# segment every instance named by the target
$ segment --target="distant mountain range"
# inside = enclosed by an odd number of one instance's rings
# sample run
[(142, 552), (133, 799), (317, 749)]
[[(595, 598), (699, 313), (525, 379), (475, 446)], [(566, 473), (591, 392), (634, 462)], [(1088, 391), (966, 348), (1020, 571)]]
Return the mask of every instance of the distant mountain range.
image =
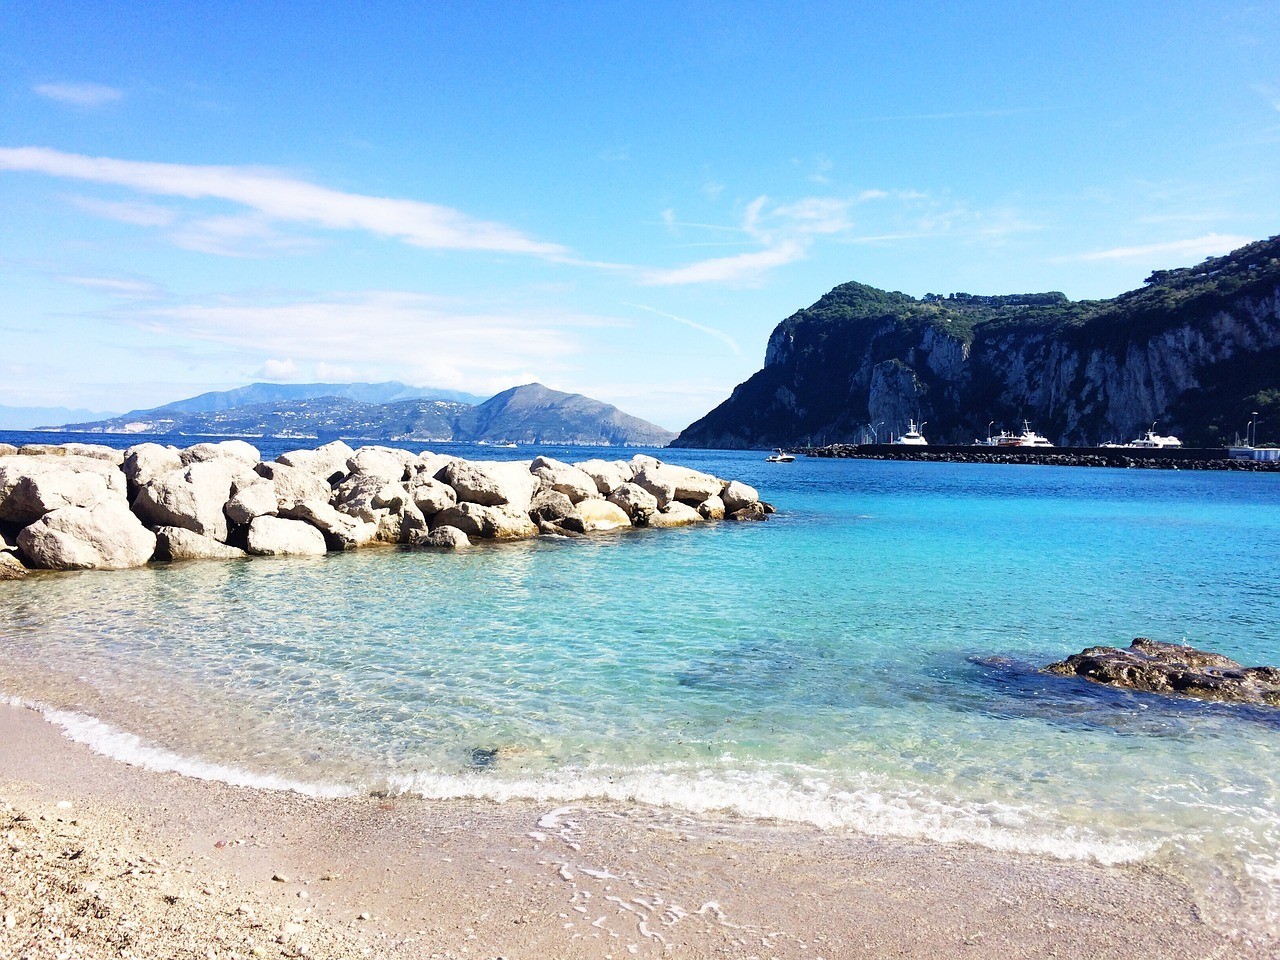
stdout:
[(0, 430), (28, 430), (49, 424), (76, 420), (99, 419), (113, 417), (115, 413), (63, 407), (16, 407), (0, 405)]
[(579, 395), (559, 392), (536, 383), (512, 388), (482, 402), (471, 395), (447, 391), (423, 390), (395, 382), (379, 384), (319, 384), (297, 385), (255, 384), (235, 390), (208, 394), (99, 421), (69, 423), (51, 429), (84, 433), (268, 436), (323, 442), (340, 437), (379, 440), (399, 440), (663, 446), (676, 434), (623, 412), (614, 406)]
[(680, 434), (675, 447), (765, 448), (840, 442), (861, 443), (905, 432), (909, 421), (927, 421), (926, 437), (933, 443), (970, 443), (993, 428), (1021, 433), (1024, 420), (1058, 444), (1078, 445), (1132, 440), (1158, 421), (1160, 434), (1176, 434), (1189, 446), (1217, 446), (1227, 443), (1253, 419), (1280, 431), (1280, 236), (1186, 268), (1155, 271), (1141, 288), (1108, 300), (1071, 301), (1061, 293), (983, 296), (960, 293), (914, 297), (853, 282), (836, 287), (811, 306), (780, 322), (769, 338), (763, 369), (735, 388), (728, 399)]

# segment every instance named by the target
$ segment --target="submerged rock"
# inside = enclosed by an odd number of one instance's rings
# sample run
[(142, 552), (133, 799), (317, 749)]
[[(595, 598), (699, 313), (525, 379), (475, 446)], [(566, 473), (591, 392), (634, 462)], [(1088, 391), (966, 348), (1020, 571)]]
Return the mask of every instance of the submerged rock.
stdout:
[(1078, 676), (1107, 686), (1178, 696), (1185, 696), (1228, 702), (1280, 706), (1280, 668), (1269, 666), (1246, 667), (1225, 656), (1187, 646), (1156, 641), (1139, 637), (1126, 649), (1104, 646), (1092, 647), (1046, 667), (1050, 673), (1067, 676)]

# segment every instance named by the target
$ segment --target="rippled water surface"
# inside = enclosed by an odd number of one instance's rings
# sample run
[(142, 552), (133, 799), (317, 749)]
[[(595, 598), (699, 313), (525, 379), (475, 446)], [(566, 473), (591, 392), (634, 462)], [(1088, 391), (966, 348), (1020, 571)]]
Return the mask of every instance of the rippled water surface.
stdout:
[(7, 694), (46, 705), (78, 737), (132, 760), (265, 785), (292, 784), (323, 792), (401, 790), (433, 796), (627, 797), (699, 810), (715, 808), (878, 833), (948, 839), (1104, 861), (1149, 860), (1187, 876), (1204, 891), (1227, 889), (1255, 922), (1272, 923), (1280, 872), (1280, 721), (1274, 713), (1116, 693), (1034, 669), (1093, 643), (1123, 644), (1140, 635), (1210, 647), (1247, 663), (1280, 663), (1280, 475), (808, 460), (765, 465), (762, 454), (664, 451), (665, 459), (749, 481), (780, 509), (771, 521), (480, 547), (456, 554), (371, 550), (313, 560), (189, 563), (128, 572), (43, 575), (0, 585), (0, 669)]

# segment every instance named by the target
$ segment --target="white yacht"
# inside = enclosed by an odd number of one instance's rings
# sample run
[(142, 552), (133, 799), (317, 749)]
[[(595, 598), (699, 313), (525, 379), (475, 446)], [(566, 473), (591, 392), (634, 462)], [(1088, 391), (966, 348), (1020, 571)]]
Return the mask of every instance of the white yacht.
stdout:
[(1016, 443), (1007, 444), (1012, 446), (1031, 447), (1053, 447), (1054, 445), (1046, 438), (1032, 431), (1029, 425), (1029, 422), (1024, 420), (1024, 432), (1016, 438)]
[(925, 424), (921, 423), (919, 429), (913, 420), (909, 420), (909, 428), (907, 432), (903, 434), (893, 441), (895, 445), (928, 445), (922, 434), (922, 429)]
[(772, 454), (766, 457), (766, 462), (773, 463), (785, 463), (794, 462), (795, 456), (779, 448)]
[(1153, 448), (1157, 449), (1168, 448), (1177, 448), (1183, 445), (1177, 437), (1171, 436), (1162, 436), (1155, 433), (1154, 429), (1146, 432), (1144, 436), (1131, 442), (1127, 446), (1134, 448)]

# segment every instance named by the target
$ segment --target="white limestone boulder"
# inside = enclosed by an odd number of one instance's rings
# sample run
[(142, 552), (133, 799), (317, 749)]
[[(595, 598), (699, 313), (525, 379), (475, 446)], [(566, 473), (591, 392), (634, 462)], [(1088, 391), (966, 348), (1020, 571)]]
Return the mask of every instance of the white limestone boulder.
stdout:
[(139, 489), (133, 503), (134, 512), (149, 526), (179, 526), (225, 543), (228, 533), (228, 520), (224, 508), (239, 486), (246, 486), (260, 480), (251, 465), (237, 457), (226, 456), (210, 460), (193, 462), (183, 469), (170, 472), (152, 480)]
[(175, 447), (149, 442), (132, 446), (126, 450), (122, 469), (128, 482), (129, 495), (131, 499), (136, 495), (138, 489), (152, 480), (183, 467), (181, 452)]
[(470, 540), (466, 533), (455, 527), (447, 525), (437, 527), (426, 534), (411, 541), (414, 545), (419, 547), (446, 550), (453, 550), (462, 549), (470, 546)]
[(401, 511), (410, 500), (408, 492), (402, 483), (387, 480), (376, 474), (353, 473), (339, 484), (333, 492), (332, 501), (335, 507), (342, 512), (376, 524), (383, 513)]
[(763, 503), (755, 502), (738, 510), (731, 512), (727, 515), (727, 519), (737, 521), (762, 521), (767, 519), (768, 510)]
[(713, 496), (708, 498), (697, 507), (697, 511), (701, 517), (707, 520), (721, 520), (725, 518), (726, 512), (726, 504), (722, 497), (718, 496)]
[(253, 519), (259, 516), (276, 514), (278, 510), (276, 487), (272, 480), (263, 478), (240, 488), (225, 504), (224, 511), (229, 520), (236, 524), (245, 525), (251, 523)]
[(680, 501), (672, 501), (666, 508), (651, 515), (648, 519), (648, 526), (655, 528), (665, 528), (685, 526), (702, 522), (703, 518), (696, 509)]
[(174, 561), (216, 559), (223, 560), (244, 558), (246, 554), (244, 550), (224, 544), (218, 541), (181, 527), (163, 526), (156, 530), (157, 545), (156, 554), (157, 559)]
[(606, 461), (602, 459), (591, 459), (573, 465), (591, 477), (601, 495), (607, 497), (624, 484), (633, 480), (635, 469), (624, 460)]
[(302, 521), (261, 515), (253, 520), (248, 531), (247, 546), (248, 552), (256, 556), (322, 556), (328, 552), (324, 537), (320, 530)]
[(530, 466), (530, 472), (541, 481), (542, 486), (564, 494), (570, 498), (575, 504), (587, 498), (597, 498), (601, 495), (595, 480), (589, 475), (575, 466), (547, 457), (539, 456), (533, 460)]
[(91, 506), (106, 499), (119, 498), (123, 503), (126, 486), (124, 474), (110, 462), (101, 459), (77, 456), (28, 456), (19, 454), (0, 458), (0, 521), (27, 525), (52, 510), (68, 506)]
[(429, 451), (423, 451), (418, 456), (419, 463), (415, 469), (420, 473), (425, 473), (428, 477), (438, 478), (441, 470), (449, 464), (458, 458), (449, 455), (439, 454)]
[(648, 491), (633, 483), (628, 482), (616, 487), (607, 500), (625, 511), (635, 525), (645, 525), (650, 516), (658, 511), (660, 507), (658, 499)]
[(342, 440), (336, 440), (313, 449), (304, 449), (286, 452), (278, 457), (276, 462), (286, 466), (302, 469), (331, 481), (335, 475), (345, 475), (347, 471), (346, 463), (355, 454), (355, 450)]
[(0, 581), (22, 579), (28, 574), (27, 568), (23, 565), (16, 555), (6, 552), (0, 552)]
[(252, 466), (262, 460), (258, 448), (242, 440), (226, 440), (217, 442), (208, 442), (196, 444), (180, 452), (183, 465), (214, 460), (226, 457), (233, 457)]
[(638, 471), (632, 484), (643, 489), (652, 495), (658, 503), (660, 509), (665, 509), (667, 505), (676, 500), (674, 484), (668, 479), (662, 478), (658, 472), (658, 468), (645, 466)]
[(453, 488), (459, 502), (466, 502), (487, 506), (508, 506), (518, 512), (527, 512), (539, 482), (529, 470), (529, 463), (525, 461), (472, 461), (452, 460), (436, 477)]
[(14, 445), (6, 443), (0, 443), (0, 457), (4, 457), (17, 455), (19, 448)]
[(374, 445), (359, 447), (345, 463), (350, 474), (360, 474), (378, 476), (389, 482), (402, 482), (412, 476), (419, 461), (417, 455), (398, 449)]
[(687, 468), (667, 464), (645, 465), (637, 474), (634, 482), (658, 496), (660, 500), (667, 490), (673, 491), (671, 498), (696, 506), (712, 496), (719, 496), (726, 483), (717, 477)]
[(326, 477), (309, 470), (272, 462), (259, 464), (256, 469), (258, 473), (272, 482), (279, 507), (283, 509), (298, 503), (319, 500), (329, 501), (333, 491)]
[(63, 570), (100, 569), (124, 569), (145, 565), (151, 558), (156, 548), (156, 536), (141, 523), (122, 498), (104, 501), (89, 507), (65, 507), (47, 514), (18, 534), (18, 544), (24, 556), (37, 568)]
[(306, 501), (283, 508), (281, 515), (289, 519), (304, 521), (321, 531), (328, 547), (334, 550), (349, 550), (365, 546), (375, 541), (379, 531), (379, 525), (341, 512), (326, 501)]
[(456, 527), (472, 538), (491, 539), (522, 539), (534, 537), (540, 531), (525, 512), (514, 510), (507, 506), (488, 506), (464, 501), (437, 514), (432, 520), (430, 525), (433, 530), (443, 526)]
[(443, 482), (436, 480), (424, 470), (416, 474), (405, 486), (410, 498), (426, 518), (457, 504), (457, 496), (453, 488)]
[(61, 446), (67, 456), (81, 456), (104, 460), (117, 467), (122, 467), (124, 460), (125, 452), (119, 449), (99, 444), (92, 444), (72, 442)]
[(531, 502), (529, 513), (534, 521), (554, 523), (572, 514), (574, 510), (574, 504), (570, 497), (563, 493), (552, 489), (543, 489), (536, 494)]
[[(627, 512), (616, 504), (602, 499), (597, 498), (583, 500), (576, 504), (574, 513), (561, 524), (582, 533), (603, 532), (632, 526), (631, 520)], [(575, 524), (570, 524), (569, 520), (576, 520)]]
[(721, 498), (726, 512), (733, 512), (747, 507), (754, 503), (759, 502), (760, 498), (757, 489), (739, 481), (735, 480), (728, 483), (721, 494)]

